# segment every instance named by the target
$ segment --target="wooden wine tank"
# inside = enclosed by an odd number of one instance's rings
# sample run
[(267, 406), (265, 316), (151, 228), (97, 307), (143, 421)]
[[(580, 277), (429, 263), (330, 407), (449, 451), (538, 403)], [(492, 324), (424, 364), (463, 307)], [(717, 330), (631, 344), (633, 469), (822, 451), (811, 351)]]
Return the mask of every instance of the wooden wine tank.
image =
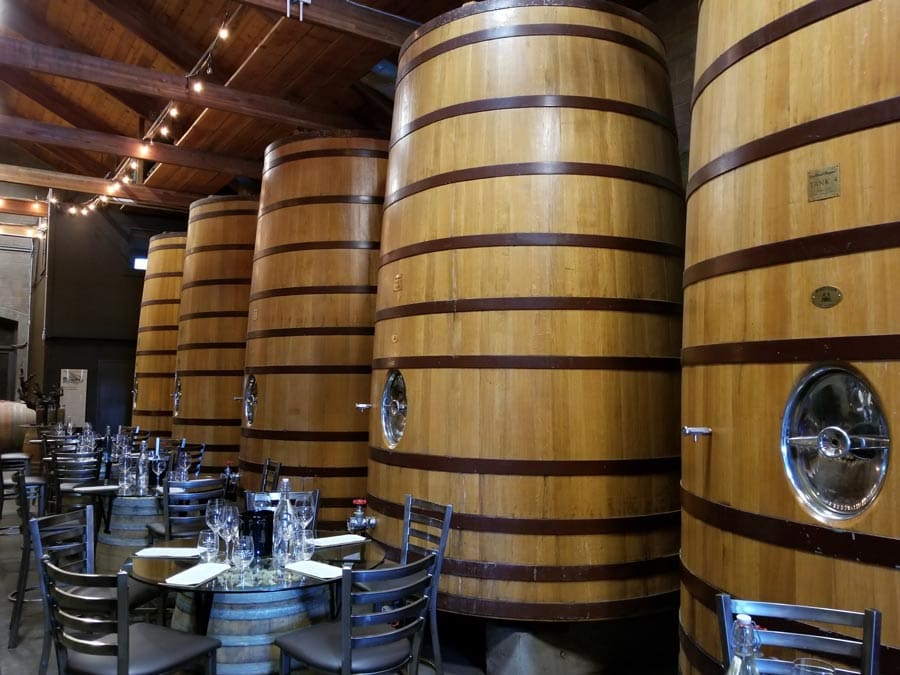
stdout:
[(370, 424), (369, 504), (380, 521), (372, 534), (394, 549), (399, 545), (404, 493), (455, 506), (440, 588), (439, 607), (455, 612), (521, 620), (588, 620), (630, 616), (677, 607), (679, 370), (683, 204), (663, 46), (642, 16), (607, 2), (507, 0), (468, 4), (421, 27), (401, 50), (379, 273)]
[(721, 590), (739, 597), (858, 610), (870, 607), (883, 611), (881, 673), (900, 673), (900, 474), (887, 463), (889, 439), (900, 431), (900, 312), (891, 295), (900, 271), (900, 173), (896, 159), (900, 150), (900, 40), (900, 4), (892, 1), (750, 3), (704, 0), (700, 11), (689, 175), (683, 361), (683, 424), (711, 428), (712, 435), (683, 440), (682, 525), (681, 670), (685, 673), (722, 672), (713, 597)]
[(132, 424), (150, 432), (151, 436), (170, 437), (172, 429), (172, 411), (180, 297), (186, 238), (185, 233), (164, 233), (150, 238), (147, 266), (144, 281), (136, 349)]
[(212, 197), (194, 202), (190, 208), (182, 285), (177, 349), (173, 436), (207, 444), (202, 465), (205, 470), (221, 471), (229, 460), (237, 467), (240, 444), (241, 402), (249, 297), (258, 208), (258, 200), (237, 197)]
[(346, 134), (306, 134), (272, 144), (266, 151), (250, 297), (245, 374), (245, 408), (240, 453), (242, 486), (257, 489), (263, 462), (267, 457), (282, 462), (281, 477), (290, 477), (294, 489), (320, 488), (319, 527), (344, 527), (355, 497), (362, 497), (366, 492), (367, 416), (356, 411), (355, 403), (367, 400), (370, 381), (375, 297), (375, 280), (387, 159), (387, 140)]

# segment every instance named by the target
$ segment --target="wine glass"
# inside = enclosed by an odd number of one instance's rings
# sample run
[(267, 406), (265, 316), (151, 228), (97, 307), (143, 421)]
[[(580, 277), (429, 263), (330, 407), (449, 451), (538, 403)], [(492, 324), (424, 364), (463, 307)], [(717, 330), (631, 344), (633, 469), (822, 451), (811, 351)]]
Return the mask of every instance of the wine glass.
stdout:
[(234, 551), (230, 544), (237, 539), (239, 535), (240, 523), (240, 514), (238, 508), (232, 505), (228, 505), (223, 508), (221, 523), (221, 536), (225, 542), (225, 562), (229, 564), (234, 564), (233, 558)]
[(205, 514), (205, 521), (208, 527), (218, 536), (220, 536), (223, 520), (223, 512), (226, 505), (224, 499), (219, 498), (211, 499), (207, 504)]
[(251, 535), (240, 535), (235, 542), (235, 551), (234, 556), (236, 565), (242, 573), (250, 566), (255, 556), (255, 543)]
[(163, 455), (156, 454), (151, 459), (151, 468), (156, 477), (156, 487), (158, 491), (160, 487), (161, 477), (165, 470), (167, 463), (167, 458)]
[(188, 454), (185, 450), (180, 450), (178, 457), (178, 466), (183, 480), (188, 480), (188, 470), (190, 466), (190, 458)]
[(218, 556), (218, 537), (214, 531), (210, 529), (202, 529), (198, 536), (198, 545), (202, 558), (207, 562), (211, 562)]
[(307, 530), (313, 519), (314, 513), (313, 503), (312, 499), (313, 497), (312, 493), (304, 492), (299, 494), (295, 502), (295, 513), (301, 530)]
[(305, 529), (297, 529), (295, 532), (292, 547), (292, 559), (296, 561), (306, 561), (311, 559), (314, 553), (315, 548), (313, 531)]

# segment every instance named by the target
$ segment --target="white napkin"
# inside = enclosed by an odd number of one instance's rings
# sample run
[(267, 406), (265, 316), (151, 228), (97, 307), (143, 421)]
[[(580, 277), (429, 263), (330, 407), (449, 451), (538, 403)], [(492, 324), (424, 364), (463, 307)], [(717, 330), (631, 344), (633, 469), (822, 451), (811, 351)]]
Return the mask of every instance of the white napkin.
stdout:
[(176, 585), (188, 586), (201, 584), (213, 578), (231, 567), (225, 563), (211, 563), (202, 563), (170, 577), (166, 579), (166, 583)]
[(326, 580), (339, 579), (342, 575), (342, 568), (311, 560), (307, 561), (302, 561), (294, 562), (284, 565), (286, 569), (317, 578)]
[(354, 534), (343, 534), (334, 536), (324, 537), (313, 539), (315, 546), (320, 547), (324, 547), (341, 545), (365, 542), (366, 538), (362, 536)]
[(135, 553), (136, 556), (143, 557), (168, 558), (183, 558), (198, 557), (203, 549), (196, 547), (186, 547), (182, 548), (168, 547), (148, 547), (140, 550)]

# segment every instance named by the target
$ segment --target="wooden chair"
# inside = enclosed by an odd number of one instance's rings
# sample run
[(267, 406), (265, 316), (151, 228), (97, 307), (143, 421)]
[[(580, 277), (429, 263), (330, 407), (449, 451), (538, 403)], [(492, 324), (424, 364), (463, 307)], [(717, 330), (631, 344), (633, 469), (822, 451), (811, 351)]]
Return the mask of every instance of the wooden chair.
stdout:
[[(881, 612), (870, 608), (862, 612), (798, 605), (735, 599), (727, 594), (717, 594), (717, 605), (722, 653), (725, 663), (730, 663), (734, 655), (732, 628), (735, 614), (745, 613), (767, 629), (758, 631), (761, 646), (795, 649), (806, 653), (823, 654), (844, 660), (849, 659), (858, 665), (855, 669), (835, 668), (835, 675), (879, 675), (879, 661), (881, 641)], [(790, 675), (792, 665), (790, 661), (766, 657), (756, 659), (760, 674), (779, 674)], [(805, 624), (808, 622), (862, 628), (862, 639), (827, 634), (824, 630)], [(794, 622), (803, 622), (797, 626)]]
[(202, 663), (207, 673), (216, 674), (216, 652), (221, 643), (217, 639), (195, 635), (144, 622), (130, 624), (128, 572), (124, 569), (115, 574), (88, 574), (73, 572), (54, 565), (46, 555), (42, 560), (43, 577), (42, 592), (56, 651), (60, 673), (88, 673), (100, 675), (126, 675), (132, 673), (158, 673), (172, 671), (191, 664)]
[(206, 504), (212, 499), (223, 498), (224, 489), (221, 483), (199, 487), (192, 487), (190, 481), (178, 482), (169, 480), (163, 484), (163, 523), (150, 523), (147, 528), (154, 540), (165, 539), (196, 537), (202, 529), (207, 528), (205, 517)]
[[(281, 674), (286, 675), (291, 672), (292, 658), (311, 670), (349, 675), (353, 673), (385, 673), (398, 671), (409, 663), (409, 673), (417, 672), (421, 642), (432, 593), (436, 555), (430, 554), (410, 564), (367, 570), (353, 570), (349, 564), (344, 565), (342, 576), (340, 617), (338, 621), (320, 623), (293, 631), (277, 638), (275, 643), (281, 651)], [(386, 586), (387, 590), (368, 590), (369, 586), (380, 588)]]

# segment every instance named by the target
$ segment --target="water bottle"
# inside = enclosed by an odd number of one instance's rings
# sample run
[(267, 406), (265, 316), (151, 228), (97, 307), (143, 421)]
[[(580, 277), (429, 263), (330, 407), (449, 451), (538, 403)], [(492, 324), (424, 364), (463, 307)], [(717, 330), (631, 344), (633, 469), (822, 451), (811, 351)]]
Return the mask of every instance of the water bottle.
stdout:
[(281, 481), (280, 496), (273, 520), (273, 553), (283, 564), (286, 560), (289, 552), (295, 522), (293, 506), (290, 501), (290, 480), (284, 477)]
[(755, 624), (750, 616), (746, 614), (737, 614), (732, 627), (732, 632), (734, 648), (734, 655), (726, 675), (759, 675), (756, 658), (760, 643)]
[(143, 440), (141, 444), (137, 470), (137, 482), (139, 494), (143, 495), (147, 494), (149, 486), (149, 468), (148, 463), (149, 461), (147, 449), (147, 441)]

